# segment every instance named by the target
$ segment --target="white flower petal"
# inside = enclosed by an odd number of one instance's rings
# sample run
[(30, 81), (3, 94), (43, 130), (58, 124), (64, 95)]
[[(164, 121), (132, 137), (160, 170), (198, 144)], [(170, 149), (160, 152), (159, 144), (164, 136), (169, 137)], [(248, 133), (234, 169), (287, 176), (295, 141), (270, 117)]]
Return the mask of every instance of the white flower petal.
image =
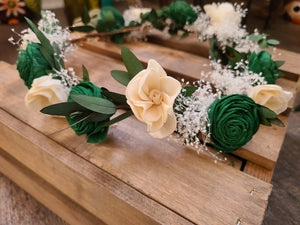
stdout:
[(151, 58), (148, 62), (147, 70), (150, 69), (152, 69), (156, 71), (156, 74), (157, 72), (160, 76), (161, 77), (166, 77), (167, 75), (167, 74), (163, 68), (156, 60), (152, 59)]
[(172, 134), (176, 128), (176, 119), (174, 114), (170, 114), (172, 115), (169, 115), (167, 120), (162, 127), (158, 130), (154, 132), (150, 132), (150, 134), (152, 137), (159, 138), (163, 138), (168, 136)]

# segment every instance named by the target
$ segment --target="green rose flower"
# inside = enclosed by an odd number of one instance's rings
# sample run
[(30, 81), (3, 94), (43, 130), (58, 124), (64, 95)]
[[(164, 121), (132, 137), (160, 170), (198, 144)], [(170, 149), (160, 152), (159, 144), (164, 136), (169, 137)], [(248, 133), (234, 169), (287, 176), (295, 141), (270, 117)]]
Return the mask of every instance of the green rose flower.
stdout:
[(169, 15), (172, 20), (177, 24), (183, 27), (187, 22), (190, 24), (192, 24), (197, 18), (198, 17), (196, 12), (193, 9), (187, 2), (183, 1), (176, 1), (171, 4), (169, 8)]
[(260, 123), (259, 120), (258, 109), (256, 103), (250, 98), (244, 95), (235, 94), (231, 95), (225, 96), (220, 99), (215, 100), (210, 107), (210, 111), (208, 113), (209, 120), (211, 125), (208, 129), (210, 130), (210, 138), (213, 143), (215, 148), (220, 151), (227, 153), (232, 152), (238, 149), (244, 145), (251, 140), (253, 135), (257, 132)]
[(249, 63), (248, 67), (250, 71), (252, 71), (256, 73), (260, 73), (261, 72), (263, 77), (264, 77), (266, 82), (269, 84), (275, 84), (276, 79), (277, 79), (282, 76), (281, 72), (279, 72), (277, 64), (271, 58), (271, 54), (265, 51), (262, 51), (257, 54), (254, 51), (251, 55), (249, 59)]
[[(73, 126), (72, 127), (72, 128), (78, 136), (85, 134), (87, 134), (88, 137), (87, 142), (92, 143), (99, 143), (105, 140), (107, 136), (108, 131), (108, 127), (103, 127), (104, 124), (110, 120), (108, 119), (100, 122), (91, 122), (83, 121), (78, 123)], [(102, 89), (97, 87), (93, 83), (89, 82), (82, 82), (72, 88), (69, 95), (68, 102), (73, 102), (72, 98), (69, 96), (72, 94), (81, 94), (103, 98), (107, 99), (106, 98), (102, 93)], [(79, 122), (78, 121), (69, 117), (66, 117), (66, 118), (70, 125), (75, 124), (73, 123)]]
[(51, 67), (47, 61), (43, 56), (39, 49), (39, 44), (35, 43), (30, 43), (29, 45), (28, 43), (26, 50), (21, 51), (20, 55), (18, 56), (17, 65), (17, 69), (19, 72), (20, 76), (24, 81), (26, 86), (30, 89), (34, 79), (43, 76), (47, 74), (46, 72), (47, 70), (51, 70)]

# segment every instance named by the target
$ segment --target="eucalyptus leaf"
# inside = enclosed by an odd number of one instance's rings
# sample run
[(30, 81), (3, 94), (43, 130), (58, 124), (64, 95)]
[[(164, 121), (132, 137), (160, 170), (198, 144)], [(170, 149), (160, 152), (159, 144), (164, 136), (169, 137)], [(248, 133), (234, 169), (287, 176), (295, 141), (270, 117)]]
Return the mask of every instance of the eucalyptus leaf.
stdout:
[(53, 42), (53, 48), (55, 53), (54, 54), (54, 60), (56, 67), (59, 71), (62, 68), (64, 68), (64, 62), (62, 57), (61, 56), (61, 52), (59, 47), (57, 43), (55, 42)]
[(273, 124), (280, 127), (285, 127), (284, 123), (278, 118), (274, 118), (276, 119), (270, 119), (269, 121)]
[(56, 67), (56, 66), (53, 56), (45, 49), (46, 48), (40, 45), (40, 51), (44, 57), (51, 67), (51, 68), (55, 69), (59, 69), (57, 68)]
[(83, 20), (81, 21), (85, 24), (89, 23), (91, 18), (90, 19), (88, 8), (85, 6), (84, 6), (81, 19)]
[(268, 41), (267, 39), (267, 44), (272, 45), (277, 45), (281, 43), (277, 40), (273, 39), (269, 39)]
[(127, 86), (130, 81), (132, 78), (131, 74), (125, 71), (116, 70), (112, 70), (111, 73), (112, 76), (115, 80), (124, 85)]
[(114, 104), (110, 101), (109, 100), (93, 96), (84, 95), (80, 94), (71, 94), (70, 97), (76, 102), (87, 109), (92, 111), (104, 114), (113, 114), (116, 112), (116, 108)]
[(183, 87), (182, 90), (182, 95), (186, 97), (188, 97), (192, 96), (192, 94), (199, 88), (195, 86), (185, 86), (187, 87)]
[(277, 114), (270, 109), (264, 106), (260, 105), (258, 105), (258, 107), (260, 118), (273, 119), (277, 118)]
[(39, 40), (41, 44), (50, 55), (53, 55), (54, 53), (53, 47), (52, 46), (50, 42), (46, 37), (35, 25), (31, 20), (26, 17), (25, 18), (25, 19), (29, 25), (29, 26), (31, 29), (35, 34)]
[(89, 75), (88, 71), (84, 65), (82, 65), (83, 75), (83, 82), (85, 82), (90, 81), (89, 76)]
[(128, 105), (127, 103), (127, 99), (125, 95), (120, 94), (113, 92), (111, 92), (107, 90), (102, 89), (102, 94), (108, 98), (108, 99), (112, 100), (114, 104), (119, 105)]
[(121, 51), (122, 58), (126, 68), (133, 78), (136, 74), (137, 74), (144, 69), (144, 68), (142, 64), (138, 59), (128, 48), (122, 46)]
[(267, 46), (267, 40), (265, 39), (261, 39), (258, 43), (260, 48), (266, 48)]
[(70, 27), (71, 31), (76, 31), (85, 33), (89, 33), (93, 31), (94, 29), (95, 31), (95, 28), (91, 26), (87, 25), (83, 26)]
[(180, 40), (182, 40), (188, 37), (189, 36), (189, 32), (184, 32), (180, 38)]
[(275, 61), (277, 68), (281, 67), (285, 62), (286, 61)]
[(76, 102), (64, 102), (62, 103), (54, 104), (46, 107), (41, 110), (42, 113), (51, 115), (64, 116), (68, 116), (73, 113), (76, 112), (83, 112), (87, 110)]
[(104, 114), (100, 113), (92, 112), (89, 117), (86, 117), (88, 118), (84, 120), (87, 122), (100, 122), (106, 120), (112, 116), (111, 114)]
[(126, 119), (126, 118), (131, 116), (132, 114), (133, 116), (133, 112), (132, 111), (128, 111), (116, 117), (105, 124), (104, 123), (104, 127), (107, 127), (122, 120)]
[(249, 40), (256, 41), (258, 41), (264, 38), (266, 36), (263, 34), (259, 34), (261, 35), (250, 35), (248, 36)]

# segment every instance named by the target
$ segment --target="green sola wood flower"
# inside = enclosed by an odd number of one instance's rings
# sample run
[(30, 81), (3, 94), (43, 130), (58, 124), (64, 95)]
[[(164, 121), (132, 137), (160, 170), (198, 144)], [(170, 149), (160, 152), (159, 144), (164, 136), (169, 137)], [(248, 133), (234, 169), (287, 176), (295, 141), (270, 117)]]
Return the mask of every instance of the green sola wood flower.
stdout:
[(17, 65), (17, 69), (19, 72), (20, 76), (24, 81), (26, 86), (30, 89), (33, 81), (36, 78), (43, 76), (47, 74), (46, 70), (51, 70), (51, 67), (47, 61), (42, 54), (39, 48), (39, 44), (35, 43), (30, 43), (29, 45), (28, 43), (26, 50), (21, 51), (20, 55), (18, 56)]
[(210, 106), (210, 110), (208, 113), (210, 124), (209, 130), (210, 134), (210, 138), (213, 143), (215, 148), (220, 151), (227, 153), (234, 151), (241, 147), (251, 140), (253, 135), (257, 132), (260, 122), (258, 113), (258, 109), (256, 103), (250, 98), (244, 95), (235, 94), (231, 95), (225, 96), (220, 99), (215, 100), (214, 103)]
[(171, 19), (177, 24), (181, 26), (183, 26), (187, 24), (185, 23), (192, 24), (197, 18), (197, 14), (193, 9), (187, 2), (183, 1), (176, 1), (171, 4), (169, 8), (169, 14)]
[(266, 51), (262, 51), (257, 54), (254, 52), (250, 55), (248, 67), (250, 71), (252, 71), (256, 73), (262, 73), (263, 78), (264, 77), (268, 84), (275, 84), (276, 79), (284, 75), (278, 70), (279, 66), (283, 64), (283, 62), (282, 61), (278, 61), (276, 62), (271, 59), (272, 55)]
[[(104, 127), (104, 124), (108, 122), (109, 118), (103, 121), (97, 122), (82, 121), (80, 122), (68, 116), (67, 115), (67, 120), (72, 127), (72, 128), (78, 136), (85, 134), (88, 136), (87, 142), (92, 143), (99, 143), (103, 141), (104, 141), (107, 136), (108, 131), (108, 127)], [(102, 89), (97, 87), (91, 82), (82, 82), (72, 88), (69, 95), (68, 102), (73, 102), (73, 99), (69, 96), (72, 94), (81, 94), (85, 95), (98, 97), (106, 99), (106, 98), (102, 93)]]

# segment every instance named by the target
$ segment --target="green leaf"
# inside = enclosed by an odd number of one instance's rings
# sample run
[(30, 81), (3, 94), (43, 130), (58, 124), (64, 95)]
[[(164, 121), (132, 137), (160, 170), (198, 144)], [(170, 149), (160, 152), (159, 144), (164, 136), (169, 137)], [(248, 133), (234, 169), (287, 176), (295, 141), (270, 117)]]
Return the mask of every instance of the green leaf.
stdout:
[(122, 58), (126, 68), (133, 78), (136, 74), (138, 74), (141, 70), (145, 69), (144, 68), (142, 64), (138, 59), (128, 48), (122, 46), (121, 51)]
[(107, 127), (113, 124), (125, 119), (130, 116), (134, 114), (133, 113), (132, 111), (128, 111), (116, 117), (105, 124), (104, 123), (104, 127)]
[(89, 74), (85, 66), (83, 65), (82, 64), (83, 76), (83, 82), (85, 82), (90, 81), (89, 76)]
[(64, 102), (62, 103), (54, 104), (46, 107), (41, 110), (40, 111), (45, 114), (61, 116), (68, 116), (72, 113), (77, 112), (83, 112), (87, 110), (76, 102)]
[(111, 92), (107, 90), (102, 89), (102, 94), (108, 98), (108, 99), (112, 100), (114, 104), (119, 105), (127, 105), (127, 99), (125, 95), (120, 94), (113, 92)]
[(100, 122), (105, 120), (111, 117), (113, 115), (109, 114), (104, 114), (100, 113), (92, 112), (88, 118), (84, 120), (87, 122)]
[(272, 45), (277, 45), (281, 43), (277, 40), (273, 39), (269, 39), (268, 41), (267, 39), (267, 44)]
[(266, 48), (267, 46), (267, 40), (265, 39), (261, 39), (258, 43), (260, 48)]
[(132, 78), (131, 74), (125, 71), (116, 70), (112, 70), (111, 73), (112, 76), (115, 80), (124, 85), (127, 86), (130, 81)]
[(87, 25), (84, 26), (70, 27), (71, 32), (72, 31), (76, 31), (86, 33), (93, 32), (91, 31), (95, 30), (95, 28), (91, 26)]
[(296, 111), (300, 111), (300, 105), (296, 105), (298, 106), (295, 106), (293, 110)]
[(269, 121), (273, 124), (280, 127), (285, 127), (284, 123), (278, 118), (274, 118), (276, 119), (270, 119)]
[(249, 40), (256, 41), (258, 41), (264, 38), (266, 36), (263, 34), (259, 34), (261, 35), (251, 35), (247, 36), (249, 37)]
[(85, 6), (84, 6), (82, 14), (82, 18), (81, 16), (82, 20), (82, 21), (85, 25), (86, 24), (90, 22), (90, 18), (88, 8)]
[(53, 55), (50, 54), (44, 47), (40, 45), (40, 51), (44, 57), (51, 67), (51, 68), (55, 69), (53, 68), (57, 69), (55, 63), (54, 58), (53, 60)]
[(278, 72), (278, 77), (284, 77), (285, 75), (283, 72), (279, 71)]
[(278, 68), (284, 64), (286, 62), (284, 61), (275, 61), (277, 68)]
[(260, 114), (262, 118), (270, 119), (274, 119), (277, 118), (277, 114), (270, 109), (264, 106), (260, 105), (258, 105), (258, 109)]
[(182, 40), (188, 37), (189, 36), (189, 32), (184, 32), (182, 36), (181, 35), (180, 40)]
[(64, 62), (62, 57), (61, 56), (61, 52), (57, 43), (53, 42), (53, 46), (54, 52), (55, 52), (53, 56), (54, 56), (54, 62), (56, 66), (56, 69), (59, 70), (62, 68), (64, 68)]
[(183, 87), (182, 90), (182, 95), (186, 97), (188, 97), (192, 96), (192, 94), (199, 88), (195, 86), (185, 86), (187, 87)]
[(31, 20), (26, 17), (25, 18), (25, 19), (29, 25), (29, 26), (31, 29), (35, 34), (39, 40), (41, 44), (45, 50), (46, 51), (51, 55), (55, 54), (54, 53), (53, 47), (52, 46), (50, 42), (46, 37), (34, 24)]
[(116, 112), (116, 108), (114, 104), (110, 101), (109, 100), (93, 96), (89, 96), (80, 94), (71, 94), (70, 97), (76, 102), (87, 109), (91, 110), (91, 111), (100, 113), (105, 114), (113, 114)]

